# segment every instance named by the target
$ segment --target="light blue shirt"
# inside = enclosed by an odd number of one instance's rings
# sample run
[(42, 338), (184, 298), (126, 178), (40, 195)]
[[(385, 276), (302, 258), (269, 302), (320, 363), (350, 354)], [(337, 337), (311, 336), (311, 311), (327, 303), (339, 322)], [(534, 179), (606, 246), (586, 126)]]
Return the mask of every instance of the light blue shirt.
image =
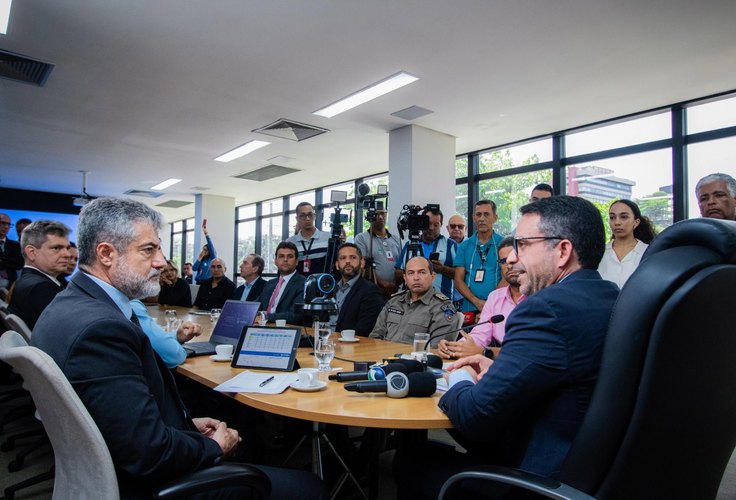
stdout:
[(142, 329), (150, 341), (153, 348), (169, 368), (174, 368), (183, 362), (186, 358), (186, 352), (178, 340), (174, 332), (167, 332), (148, 315), (147, 308), (140, 300), (133, 299), (129, 303), (139, 322)]

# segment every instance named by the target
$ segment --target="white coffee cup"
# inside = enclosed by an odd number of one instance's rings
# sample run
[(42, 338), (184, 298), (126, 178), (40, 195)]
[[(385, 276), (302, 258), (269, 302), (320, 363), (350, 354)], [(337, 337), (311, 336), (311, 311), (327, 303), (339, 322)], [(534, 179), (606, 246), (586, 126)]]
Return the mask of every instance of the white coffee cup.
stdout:
[(318, 379), (319, 370), (316, 368), (302, 368), (297, 371), (298, 377), (299, 385), (306, 387), (312, 387), (317, 385)]
[(286, 325), (286, 320), (284, 319), (279, 319), (275, 320), (276, 327), (285, 327)]
[(215, 346), (216, 353), (219, 358), (228, 358), (232, 356), (233, 352), (233, 346), (229, 344), (220, 344)]
[(351, 329), (341, 330), (341, 338), (344, 340), (348, 341), (352, 341), (355, 339), (356, 331)]

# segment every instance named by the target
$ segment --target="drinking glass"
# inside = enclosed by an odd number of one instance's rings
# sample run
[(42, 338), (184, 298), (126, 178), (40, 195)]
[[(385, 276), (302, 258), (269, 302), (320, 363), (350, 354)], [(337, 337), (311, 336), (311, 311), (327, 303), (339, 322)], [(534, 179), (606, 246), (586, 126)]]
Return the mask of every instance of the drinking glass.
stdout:
[(329, 322), (324, 322), (314, 321), (314, 327), (315, 339), (323, 339), (328, 340), (332, 332), (332, 328)]
[(221, 313), (221, 309), (219, 308), (212, 308), (210, 312), (210, 316), (212, 323), (216, 323), (219, 318)]
[(318, 338), (315, 347), (315, 356), (318, 361), (320, 371), (327, 371), (331, 370), (330, 364), (335, 355), (335, 346), (333, 342), (325, 338)]
[(166, 331), (170, 331), (172, 329), (171, 326), (172, 322), (176, 320), (176, 314), (177, 314), (176, 310), (165, 310), (165, 322), (166, 320), (165, 329)]
[(174, 333), (176, 333), (181, 325), (183, 324), (183, 320), (175, 318), (174, 319), (168, 322), (166, 331)]
[(413, 343), (413, 352), (426, 353), (425, 345), (429, 339), (430, 335), (429, 333), (415, 333)]
[(262, 327), (267, 325), (267, 315), (266, 311), (259, 311), (257, 319), (259, 326), (263, 326)]

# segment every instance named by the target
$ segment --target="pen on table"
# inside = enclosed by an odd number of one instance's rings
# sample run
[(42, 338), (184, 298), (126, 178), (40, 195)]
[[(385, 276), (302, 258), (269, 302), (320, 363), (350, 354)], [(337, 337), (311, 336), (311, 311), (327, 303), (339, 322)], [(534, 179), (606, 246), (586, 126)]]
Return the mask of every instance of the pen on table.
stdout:
[(270, 377), (259, 384), (259, 387), (263, 387), (275, 379), (275, 376), (272, 376)]

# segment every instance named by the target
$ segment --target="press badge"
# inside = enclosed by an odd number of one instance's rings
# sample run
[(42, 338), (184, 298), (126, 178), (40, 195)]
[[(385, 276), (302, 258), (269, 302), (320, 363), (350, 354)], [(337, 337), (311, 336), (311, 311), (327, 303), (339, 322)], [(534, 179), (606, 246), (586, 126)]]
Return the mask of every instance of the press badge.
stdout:
[(388, 261), (394, 261), (394, 259), (391, 251), (387, 250), (385, 252), (386, 257)]
[(310, 268), (311, 260), (308, 259), (303, 261), (303, 271), (304, 273), (308, 273), (310, 272)]
[(485, 271), (485, 269), (480, 269), (476, 270), (475, 275), (474, 282), (477, 283), (482, 283), (484, 279)]

